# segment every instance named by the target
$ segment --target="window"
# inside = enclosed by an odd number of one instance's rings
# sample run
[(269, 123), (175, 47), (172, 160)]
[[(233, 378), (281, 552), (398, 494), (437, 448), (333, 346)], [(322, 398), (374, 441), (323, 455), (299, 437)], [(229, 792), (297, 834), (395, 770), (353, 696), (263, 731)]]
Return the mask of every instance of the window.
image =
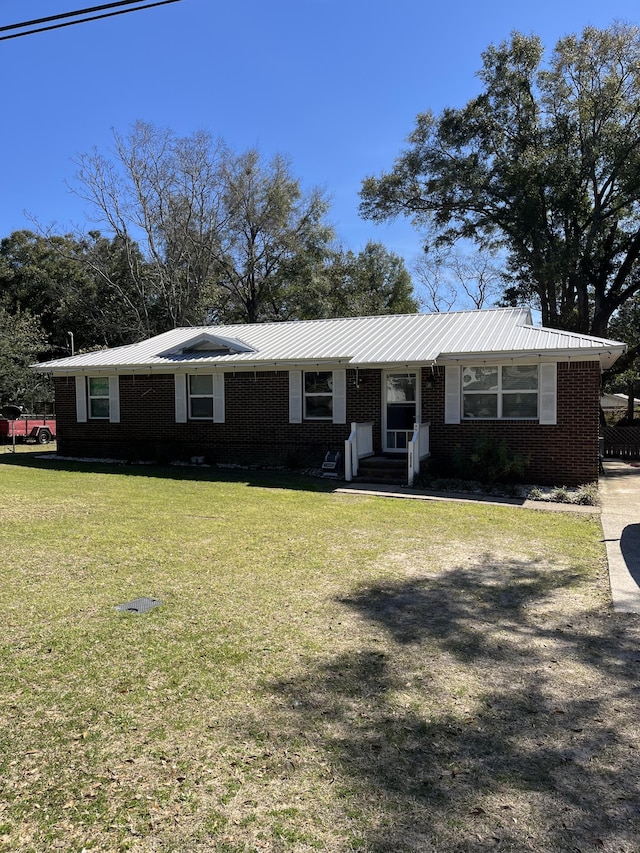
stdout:
[(189, 375), (182, 373), (176, 373), (174, 377), (175, 399), (175, 423), (187, 423), (188, 419), (197, 420), (206, 420), (221, 423), (225, 423), (225, 375), (221, 373), (200, 373)]
[(509, 366), (470, 366), (462, 368), (462, 416), (466, 419), (538, 419), (538, 398), (539, 378), (537, 365)]
[(333, 420), (333, 371), (322, 371), (320, 372), (304, 372), (304, 418), (310, 420)]
[(92, 419), (110, 419), (110, 382), (108, 377), (89, 377), (87, 381), (89, 410), (89, 417)]
[(189, 383), (189, 414), (192, 419), (213, 419), (214, 409), (214, 398), (213, 375), (191, 375), (188, 377)]

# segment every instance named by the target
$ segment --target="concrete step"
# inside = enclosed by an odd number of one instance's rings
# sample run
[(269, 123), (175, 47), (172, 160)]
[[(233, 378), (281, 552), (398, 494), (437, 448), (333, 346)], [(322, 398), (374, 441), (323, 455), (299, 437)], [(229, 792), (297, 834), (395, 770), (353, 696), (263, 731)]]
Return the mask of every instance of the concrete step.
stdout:
[(395, 458), (393, 457), (368, 457), (359, 461), (358, 474), (354, 479), (356, 482), (398, 485), (406, 485), (407, 481), (407, 461), (406, 457)]

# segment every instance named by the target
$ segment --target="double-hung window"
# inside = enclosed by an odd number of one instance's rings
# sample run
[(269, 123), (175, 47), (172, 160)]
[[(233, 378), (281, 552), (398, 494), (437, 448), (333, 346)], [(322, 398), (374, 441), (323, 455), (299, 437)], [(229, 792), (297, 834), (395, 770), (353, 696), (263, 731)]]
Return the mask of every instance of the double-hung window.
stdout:
[(88, 406), (89, 419), (104, 419), (108, 420), (110, 417), (110, 382), (108, 377), (88, 377), (87, 382)]
[(213, 419), (214, 409), (214, 398), (213, 375), (207, 374), (189, 375), (189, 414), (192, 419), (205, 419), (209, 420)]
[(334, 399), (333, 392), (333, 371), (321, 371), (317, 372), (304, 372), (304, 419), (309, 420), (332, 420)]
[(539, 403), (539, 371), (537, 365), (486, 366), (467, 366), (462, 368), (462, 415), (464, 419), (538, 419)]

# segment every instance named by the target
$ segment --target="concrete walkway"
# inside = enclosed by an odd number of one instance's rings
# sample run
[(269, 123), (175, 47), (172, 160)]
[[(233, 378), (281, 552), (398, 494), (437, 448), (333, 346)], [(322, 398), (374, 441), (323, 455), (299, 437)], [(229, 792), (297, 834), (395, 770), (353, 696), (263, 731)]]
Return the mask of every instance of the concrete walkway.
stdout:
[(640, 463), (630, 463), (615, 459), (604, 459), (604, 472), (599, 481), (599, 492), (601, 503), (601, 520), (606, 548), (614, 611), (640, 614)]

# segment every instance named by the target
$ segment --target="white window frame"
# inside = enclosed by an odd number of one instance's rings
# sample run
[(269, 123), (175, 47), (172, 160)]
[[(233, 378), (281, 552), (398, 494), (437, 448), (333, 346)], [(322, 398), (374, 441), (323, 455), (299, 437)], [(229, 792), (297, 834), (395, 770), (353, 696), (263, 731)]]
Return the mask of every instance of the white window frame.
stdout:
[[(208, 421), (213, 420), (214, 404), (214, 386), (212, 374), (187, 374), (187, 381), (188, 411), (190, 420), (203, 420)], [(193, 378), (201, 380), (206, 378), (210, 380), (211, 386), (211, 393), (204, 394), (202, 393), (194, 394), (191, 387)], [(193, 404), (195, 400), (211, 400), (211, 415), (193, 415)]]
[[(289, 424), (300, 424), (304, 422), (315, 423), (347, 424), (346, 385), (346, 369), (304, 371), (299, 369), (289, 370)], [(306, 416), (306, 410), (304, 386), (304, 373), (332, 373), (332, 381), (333, 414), (329, 417), (315, 418)], [(322, 392), (325, 396), (327, 392)]]
[[(311, 370), (309, 371), (303, 371), (302, 378), (302, 405), (303, 417), (305, 421), (333, 422), (334, 418), (333, 414), (335, 399), (335, 387), (333, 370)], [(307, 414), (307, 399), (316, 397), (331, 397), (331, 414), (324, 416), (313, 416)], [(306, 391), (306, 375), (314, 375), (327, 374), (329, 378), (330, 393), (326, 391), (310, 392)]]
[[(488, 365), (473, 363), (463, 365), (460, 374), (460, 412), (461, 420), (465, 422), (506, 420), (523, 421), (533, 420), (540, 421), (541, 377), (540, 365), (535, 363), (515, 365), (525, 367), (535, 367), (537, 371), (537, 387), (533, 389), (503, 389), (503, 368), (514, 367), (509, 363), (492, 364)], [(490, 390), (464, 391), (464, 368), (480, 368), (478, 367), (497, 369), (497, 390)], [(465, 408), (464, 401), (465, 396), (487, 396), (489, 395), (496, 396), (496, 415), (483, 417), (465, 416), (464, 412)], [(515, 394), (536, 396), (536, 413), (531, 415), (504, 415), (503, 410), (504, 398)]]
[[(89, 420), (96, 420), (107, 421), (111, 420), (111, 383), (107, 377), (103, 376), (86, 376), (87, 405), (87, 413)], [(100, 394), (92, 393), (91, 383), (95, 380), (103, 380), (107, 379), (107, 390), (105, 394)], [(97, 401), (107, 400), (107, 413), (104, 415), (94, 415), (92, 404), (94, 400)]]
[[(186, 422), (186, 412), (189, 420), (220, 423), (224, 423), (225, 417), (224, 384), (224, 373), (191, 373), (184, 376), (180, 384), (176, 377), (176, 421), (181, 422)], [(193, 394), (191, 390), (191, 377), (201, 378), (205, 376), (211, 378), (211, 394)], [(199, 399), (212, 399), (212, 414), (204, 416), (193, 414), (192, 401)], [(179, 412), (181, 405), (182, 387), (185, 392), (185, 414), (184, 419)]]

